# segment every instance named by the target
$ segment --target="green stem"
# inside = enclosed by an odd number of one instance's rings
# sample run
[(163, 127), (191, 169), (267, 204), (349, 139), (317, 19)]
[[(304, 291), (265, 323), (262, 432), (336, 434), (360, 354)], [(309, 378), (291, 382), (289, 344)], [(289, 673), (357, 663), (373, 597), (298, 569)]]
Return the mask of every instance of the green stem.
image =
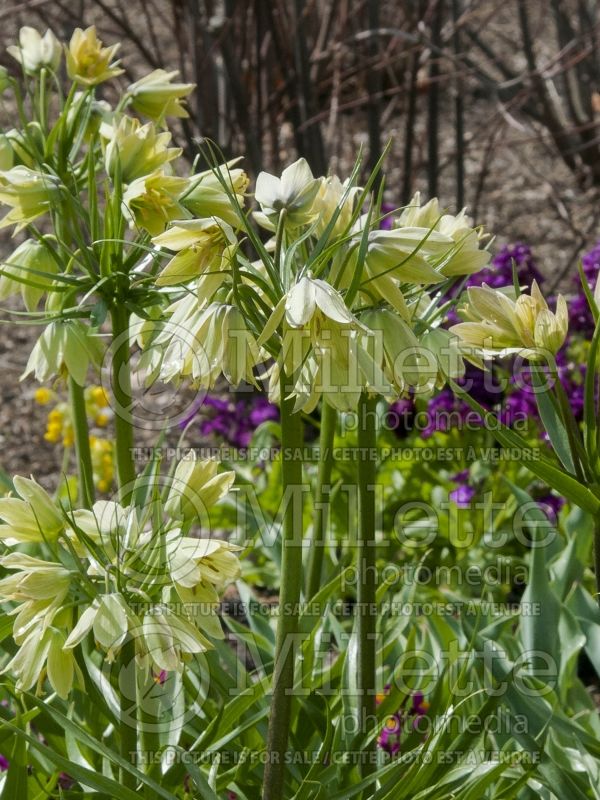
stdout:
[(596, 518), (594, 526), (594, 537), (593, 546), (594, 556), (593, 554), (594, 561), (594, 565), (598, 604), (600, 605), (600, 519)]
[(85, 508), (91, 509), (95, 499), (93, 472), (89, 436), (89, 430), (85, 403), (84, 390), (70, 375), (68, 381), (76, 453), (79, 482), (79, 493), (80, 501)]
[(308, 576), (307, 581), (306, 598), (310, 599), (315, 596), (321, 585), (326, 533), (328, 524), (330, 500), (328, 496), (330, 489), (333, 460), (333, 448), (337, 419), (337, 410), (323, 401), (321, 420), (319, 451), (319, 461), (314, 500), (313, 527), (313, 533), (307, 568)]
[(132, 491), (135, 478), (135, 470), (133, 456), (134, 437), (131, 416), (132, 397), (131, 388), (131, 375), (129, 359), (130, 350), (129, 337), (129, 312), (121, 305), (116, 302), (111, 311), (113, 334), (112, 373), (112, 388), (115, 401), (116, 463), (121, 503), (126, 505), (129, 501)]
[[(303, 427), (300, 414), (293, 414), (293, 401), (282, 399), (281, 403), (282, 475), (284, 507), (280, 594), (271, 708), (267, 738), (267, 760), (264, 773), (263, 800), (283, 800), (285, 776), (285, 755), (287, 748), (290, 727), (295, 655), (294, 649), (298, 631), (298, 617), (302, 578), (302, 534), (303, 530), (302, 505), (303, 494), (301, 449), (303, 444)], [(288, 393), (286, 379), (282, 372), (281, 383), (281, 397), (285, 398)]]
[[(146, 775), (154, 777), (157, 769), (155, 758), (161, 747), (159, 733), (156, 729), (159, 721), (157, 702), (154, 698), (155, 686), (155, 680), (151, 669), (146, 671), (142, 670), (137, 673), (138, 682), (137, 691), (137, 704), (138, 736), (142, 758), (142, 767)], [(152, 800), (155, 796), (154, 791), (145, 785), (144, 790), (144, 800)]]
[[(136, 765), (134, 759), (137, 752), (137, 729), (135, 723), (136, 716), (132, 709), (132, 704), (136, 703), (137, 694), (136, 683), (135, 648), (135, 640), (129, 637), (123, 646), (119, 655), (119, 662), (120, 670), (118, 670), (119, 682), (118, 691), (121, 709), (119, 730), (120, 738), (120, 756), (129, 763)], [(127, 788), (135, 790), (137, 785), (136, 778), (126, 770), (120, 769), (120, 782)]]
[[(362, 731), (365, 735), (369, 733), (368, 727), (375, 721), (376, 663), (376, 624), (377, 620), (376, 597), (376, 546), (375, 539), (376, 517), (376, 398), (371, 399), (363, 393), (359, 407), (358, 446), (358, 487), (359, 503), (357, 584), (358, 622), (357, 626), (358, 646), (358, 665), (357, 684), (359, 696), (360, 722)], [(374, 771), (375, 736), (364, 751), (363, 775), (367, 775)]]

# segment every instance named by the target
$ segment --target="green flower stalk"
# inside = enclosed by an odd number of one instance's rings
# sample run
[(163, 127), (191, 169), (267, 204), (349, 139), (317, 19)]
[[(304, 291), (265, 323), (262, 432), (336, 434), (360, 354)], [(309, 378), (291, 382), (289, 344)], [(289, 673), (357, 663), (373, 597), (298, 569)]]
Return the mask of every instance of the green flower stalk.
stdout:
[[(286, 769), (285, 756), (287, 751), (292, 712), (294, 680), (299, 610), (302, 585), (303, 493), (303, 475), (302, 462), (296, 454), (301, 452), (303, 444), (303, 424), (300, 415), (294, 412), (292, 400), (284, 399), (281, 404), (282, 486), (282, 492), (287, 501), (284, 512), (283, 525), (279, 609), (272, 688), (271, 710), (267, 738), (267, 760), (265, 766), (263, 789), (263, 800), (282, 800), (287, 796), (285, 788)], [(285, 375), (281, 376), (281, 395), (285, 398), (287, 389)], [(293, 454), (286, 457), (285, 452)]]

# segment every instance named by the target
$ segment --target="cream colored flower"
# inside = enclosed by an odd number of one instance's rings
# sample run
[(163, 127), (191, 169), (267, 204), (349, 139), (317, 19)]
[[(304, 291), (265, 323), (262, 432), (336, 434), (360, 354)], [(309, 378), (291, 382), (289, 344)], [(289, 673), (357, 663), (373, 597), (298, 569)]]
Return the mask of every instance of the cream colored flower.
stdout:
[(70, 650), (77, 646), (91, 630), (97, 645), (106, 651), (108, 661), (112, 662), (120, 651), (127, 638), (130, 628), (136, 629), (137, 619), (129, 608), (123, 596), (118, 591), (99, 596), (81, 615), (76, 625), (67, 638), (63, 648)]
[(232, 470), (218, 474), (218, 462), (212, 459), (198, 459), (194, 451), (189, 451), (187, 455), (179, 462), (173, 475), (171, 488), (165, 504), (165, 512), (174, 519), (187, 521), (200, 520), (207, 510), (228, 493), (235, 479), (235, 474)]
[(33, 373), (38, 381), (43, 382), (56, 375), (67, 373), (81, 386), (85, 385), (88, 368), (90, 364), (97, 366), (102, 362), (103, 348), (99, 338), (94, 335), (89, 327), (77, 320), (55, 321), (48, 324), (34, 346), (21, 380)]
[(60, 182), (55, 176), (33, 170), (25, 166), (17, 166), (7, 171), (0, 172), (0, 202), (12, 208), (0, 223), (0, 229), (15, 224), (15, 233), (40, 216), (46, 213), (59, 198)]
[(235, 195), (240, 208), (243, 209), (245, 201), (244, 194), (248, 186), (249, 180), (247, 175), (241, 168), (235, 168), (235, 164), (241, 159), (235, 159), (212, 170), (208, 170), (191, 177), (189, 182), (190, 186), (181, 199), (182, 205), (186, 208), (197, 218), (219, 217), (233, 227), (239, 227), (240, 223), (238, 213), (226, 191), (222, 183), (224, 181), (230, 193)]
[(4, 673), (10, 673), (17, 677), (16, 688), (20, 691), (28, 691), (41, 679), (44, 669), (52, 687), (61, 698), (66, 699), (71, 690), (76, 670), (74, 655), (64, 649), (65, 636), (63, 631), (53, 628), (32, 630), (25, 639), (16, 654), (3, 670)]
[(241, 571), (240, 563), (236, 553), (240, 548), (225, 541), (217, 539), (200, 539), (193, 537), (180, 536), (178, 531), (168, 536), (166, 546), (170, 576), (178, 596), (185, 606), (188, 618), (205, 633), (213, 638), (222, 639), (223, 633), (217, 612), (219, 604), (219, 593), (226, 585), (239, 578)]
[(123, 202), (126, 209), (125, 215), (129, 222), (130, 227), (138, 227), (148, 231), (151, 235), (156, 236), (163, 233), (169, 222), (181, 217), (186, 212), (178, 200), (179, 196), (186, 188), (188, 184), (188, 179), (165, 175), (160, 171), (138, 179), (129, 184), (123, 195)]
[(512, 288), (492, 289), (485, 284), (481, 287), (472, 287), (467, 290), (468, 302), (458, 309), (466, 321), (453, 326), (450, 330), (461, 339), (463, 347), (470, 348), (477, 355), (485, 357), (521, 352), (525, 357), (534, 358), (542, 356), (541, 349), (555, 355), (564, 342), (568, 329), (568, 314), (566, 302), (560, 294), (557, 298), (555, 314), (550, 311), (536, 281), (533, 281), (530, 295), (522, 294), (516, 297)]
[(195, 83), (176, 83), (172, 80), (177, 77), (180, 72), (176, 71), (168, 72), (162, 69), (156, 69), (131, 85), (126, 93), (132, 98), (132, 106), (136, 112), (149, 118), (161, 126), (167, 117), (184, 118), (189, 116), (182, 102), (195, 88)]
[(100, 127), (100, 133), (105, 145), (105, 165), (107, 173), (114, 179), (119, 166), (122, 180), (126, 185), (137, 179), (152, 174), (180, 155), (181, 149), (168, 147), (172, 135), (167, 132), (158, 133), (152, 121), (142, 126), (139, 120), (123, 115), (120, 120), (111, 124), (103, 123)]
[(19, 45), (10, 45), (7, 50), (22, 66), (26, 73), (35, 74), (44, 66), (55, 72), (59, 67), (61, 56), (61, 45), (51, 30), (47, 29), (43, 36), (35, 29), (25, 25), (19, 32)]
[(136, 636), (136, 648), (143, 663), (148, 667), (152, 666), (157, 671), (181, 671), (185, 663), (189, 661), (193, 655), (204, 652), (212, 648), (211, 642), (203, 636), (195, 626), (182, 615), (173, 613), (166, 605), (157, 604), (144, 615), (142, 622), (141, 635)]
[(28, 479), (20, 476), (15, 476), (13, 481), (18, 497), (6, 497), (0, 499), (0, 517), (4, 522), (0, 527), (0, 539), (11, 542), (41, 542), (46, 539), (53, 540), (64, 530), (65, 524), (62, 514), (45, 490), (32, 478)]
[(260, 173), (256, 181), (255, 198), (261, 207), (261, 213), (256, 213), (255, 217), (260, 224), (271, 230), (275, 228), (280, 213), (285, 210), (286, 214), (286, 222), (291, 226), (298, 226), (313, 221), (315, 214), (312, 210), (313, 203), (320, 187), (320, 181), (314, 178), (311, 170), (305, 159), (301, 158), (284, 170), (280, 178), (265, 172)]
[(342, 183), (337, 175), (333, 175), (320, 179), (320, 185), (312, 209), (317, 216), (317, 221), (315, 232), (317, 236), (322, 235), (332, 220), (337, 210), (339, 211), (330, 234), (332, 239), (341, 235), (349, 229), (356, 200), (362, 191), (362, 187), (349, 187), (347, 182)]
[(420, 193), (417, 192), (396, 223), (396, 227), (401, 230), (409, 227), (425, 231), (430, 230), (445, 240), (446, 246), (443, 250), (432, 254), (435, 258), (429, 260), (442, 275), (448, 277), (472, 274), (480, 270), (490, 261), (491, 255), (488, 250), (482, 250), (480, 246), (485, 236), (480, 228), (474, 228), (464, 209), (457, 215), (451, 215), (440, 209), (438, 199), (433, 197), (426, 205), (421, 205)]
[(52, 285), (52, 276), (58, 272), (58, 265), (47, 247), (41, 242), (28, 239), (15, 250), (0, 267), (3, 273), (0, 277), (0, 301), (19, 292), (28, 311), (34, 311), (46, 290)]
[(331, 405), (340, 410), (353, 410), (364, 388), (376, 384), (381, 389), (383, 375), (361, 344), (359, 336), (371, 334), (347, 308), (341, 295), (328, 283), (309, 275), (300, 279), (278, 304), (259, 339), (259, 344), (267, 342), (282, 323), (282, 343), (279, 358), (271, 373), (270, 396), (273, 401), (280, 400), (279, 380), (282, 369), (288, 382), (286, 390), (288, 395), (295, 398), (295, 409), (309, 412), (315, 408), (321, 396)]
[[(231, 385), (238, 385), (242, 382), (255, 383), (253, 369), (261, 360), (259, 349), (253, 335), (247, 327), (244, 317), (235, 306), (214, 302), (205, 308), (185, 306), (188, 315), (172, 316), (163, 336), (158, 337), (157, 344), (166, 343), (160, 374), (164, 380), (172, 380), (187, 376), (197, 385), (210, 390), (222, 374)], [(172, 333), (179, 328), (181, 333)]]
[(167, 264), (156, 279), (157, 286), (170, 286), (189, 282), (204, 275), (205, 280), (199, 281), (198, 290), (199, 297), (210, 297), (223, 282), (230, 267), (230, 261), (236, 241), (233, 231), (227, 223), (216, 218), (194, 220), (175, 220), (170, 228), (153, 239), (153, 243), (160, 247), (172, 250), (177, 253)]
[(70, 78), (77, 83), (86, 86), (94, 86), (122, 74), (123, 70), (118, 67), (119, 61), (112, 61), (121, 44), (118, 43), (108, 47), (103, 47), (102, 42), (97, 36), (95, 26), (91, 26), (84, 30), (77, 28), (73, 33), (66, 54), (67, 71)]

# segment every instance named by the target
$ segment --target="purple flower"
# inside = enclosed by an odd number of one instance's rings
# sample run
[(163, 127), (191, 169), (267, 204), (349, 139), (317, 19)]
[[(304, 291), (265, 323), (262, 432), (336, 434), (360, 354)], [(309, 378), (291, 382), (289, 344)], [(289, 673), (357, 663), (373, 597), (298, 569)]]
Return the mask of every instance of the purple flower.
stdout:
[(566, 502), (564, 498), (550, 493), (536, 500), (537, 502), (552, 523), (556, 524), (559, 512)]
[(58, 781), (58, 785), (63, 789), (68, 790), (72, 788), (75, 784), (75, 780), (71, 776), (64, 772), (59, 775)]
[(207, 395), (201, 404), (187, 420), (186, 424), (197, 416), (199, 424), (200, 433), (206, 437), (216, 437), (222, 439), (234, 447), (241, 448), (247, 447), (256, 428), (265, 421), (278, 419), (279, 413), (277, 407), (268, 402), (264, 396), (253, 393), (245, 398), (235, 401), (219, 396)]
[(398, 208), (393, 204), (385, 202), (381, 204), (381, 214), (383, 218), (381, 219), (379, 227), (384, 230), (391, 230), (393, 226), (394, 219), (392, 213)]
[[(418, 691), (404, 701), (403, 705), (398, 711), (387, 718), (378, 738), (377, 742), (379, 747), (392, 755), (399, 754), (401, 747), (402, 732), (418, 729), (419, 722), (428, 712), (429, 706), (422, 692)], [(407, 700), (410, 700), (410, 705), (406, 709)], [(383, 700), (383, 696), (378, 699), (378, 703)], [(386, 693), (390, 687), (386, 687)]]
[(469, 508), (476, 491), (473, 487), (466, 485), (459, 486), (449, 493), (449, 498), (460, 508)]
[(7, 758), (4, 755), (0, 754), (0, 771), (7, 771), (9, 767), (9, 762)]
[[(583, 290), (579, 273), (574, 278), (577, 288), (577, 294), (571, 299), (569, 306), (570, 328), (586, 336), (591, 336), (595, 327), (593, 317)], [(600, 272), (600, 242), (597, 242), (592, 249), (583, 255), (581, 260), (583, 273), (591, 291), (593, 292)]]

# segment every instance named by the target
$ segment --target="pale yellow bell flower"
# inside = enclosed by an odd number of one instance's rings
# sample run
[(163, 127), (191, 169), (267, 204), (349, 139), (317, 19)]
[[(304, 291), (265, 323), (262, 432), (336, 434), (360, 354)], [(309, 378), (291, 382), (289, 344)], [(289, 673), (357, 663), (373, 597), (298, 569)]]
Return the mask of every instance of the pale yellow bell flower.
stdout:
[(25, 72), (29, 74), (34, 74), (44, 67), (56, 72), (60, 63), (62, 51), (61, 45), (51, 30), (47, 29), (43, 36), (35, 29), (29, 26), (23, 26), (19, 32), (19, 45), (9, 45), (6, 50), (21, 64)]
[(445, 241), (446, 247), (430, 253), (426, 244), (423, 253), (441, 275), (448, 277), (473, 274), (483, 268), (491, 260), (491, 253), (480, 246), (486, 237), (481, 228), (474, 228), (464, 208), (458, 215), (449, 214), (440, 208), (438, 199), (434, 198), (422, 206), (420, 194), (418, 191), (394, 224), (395, 228), (402, 230), (407, 228), (420, 229), (424, 232), (433, 231), (428, 240), (436, 233), (436, 240)]
[(174, 613), (165, 605), (156, 605), (145, 614), (142, 621), (141, 635), (136, 637), (136, 649), (143, 664), (156, 670), (175, 671), (181, 671), (185, 663), (189, 662), (192, 656), (207, 651), (213, 647), (209, 640), (204, 637), (192, 623), (182, 615)]
[(81, 386), (85, 385), (89, 364), (96, 366), (101, 365), (104, 348), (99, 338), (83, 323), (77, 320), (67, 320), (65, 321), (55, 321), (48, 324), (34, 346), (21, 380), (33, 373), (38, 381), (43, 382), (56, 375), (68, 374)]
[(234, 471), (218, 472), (218, 462), (212, 459), (199, 459), (194, 451), (189, 451), (178, 464), (172, 479), (172, 484), (165, 505), (165, 512), (174, 519), (189, 521), (194, 519), (201, 520), (203, 514), (229, 492), (235, 479)]
[(71, 691), (76, 670), (75, 660), (72, 653), (64, 649), (65, 636), (63, 631), (53, 628), (33, 629), (25, 639), (16, 654), (2, 671), (16, 676), (16, 688), (20, 691), (29, 691), (40, 679), (45, 668), (48, 679), (53, 689), (61, 698), (66, 699)]
[(434, 382), (436, 388), (441, 389), (448, 379), (456, 380), (465, 377), (465, 365), (461, 350), (461, 342), (458, 336), (448, 330), (437, 327), (427, 331), (421, 338), (420, 345), (425, 352), (431, 353), (437, 365), (437, 375)]
[(119, 42), (109, 47), (103, 47), (102, 42), (97, 36), (95, 26), (92, 25), (84, 30), (79, 28), (74, 31), (66, 51), (66, 61), (69, 78), (79, 84), (86, 86), (94, 86), (119, 75), (123, 73), (118, 61), (113, 61), (114, 57), (120, 46)]
[[(178, 324), (181, 328), (181, 334), (173, 334), (173, 316), (164, 336), (166, 345), (160, 372), (163, 380), (172, 380), (187, 376), (198, 386), (208, 389), (213, 389), (221, 373), (231, 385), (239, 385), (242, 381), (257, 384), (252, 370), (262, 359), (257, 343), (243, 316), (235, 306), (214, 302), (202, 310), (199, 306), (189, 309), (189, 315), (179, 318)], [(162, 341), (159, 335), (158, 344)]]
[(65, 616), (62, 612), (64, 603), (70, 588), (70, 573), (59, 563), (48, 562), (19, 552), (14, 552), (2, 558), (0, 562), (5, 569), (18, 570), (0, 581), (0, 599), (16, 603), (16, 607), (8, 613), (15, 617), (13, 628), (13, 638), (18, 645), (22, 644), (29, 635), (32, 629), (44, 630), (54, 623), (55, 619)]
[[(177, 253), (167, 264), (156, 279), (157, 286), (170, 286), (188, 282), (208, 272), (212, 273), (208, 286), (213, 292), (223, 280), (230, 256), (226, 251), (231, 245), (235, 245), (236, 240), (232, 229), (228, 224), (217, 218), (194, 220), (175, 220), (169, 229), (154, 238), (153, 243), (159, 247), (171, 250)], [(202, 295), (207, 288), (206, 285), (202, 291)]]
[(156, 69), (131, 85), (126, 92), (132, 98), (132, 106), (136, 112), (151, 119), (161, 126), (167, 117), (185, 118), (189, 116), (182, 101), (195, 89), (195, 83), (177, 83), (172, 80), (180, 74), (177, 70), (168, 72), (162, 69)]
[(7, 601), (22, 602), (32, 600), (47, 600), (54, 599), (58, 595), (65, 596), (70, 582), (70, 573), (61, 564), (47, 561), (19, 552), (12, 552), (0, 559), (0, 564), (6, 569), (18, 571), (0, 580), (0, 597)]
[(270, 377), (270, 395), (272, 399), (279, 397), (279, 376), (282, 368), (288, 380), (287, 395), (295, 398), (295, 410), (303, 410), (308, 413), (315, 408), (321, 395), (331, 405), (341, 411), (353, 410), (364, 388), (375, 383), (381, 388), (383, 375), (361, 344), (358, 334), (369, 335), (370, 331), (347, 308), (341, 295), (328, 282), (306, 275), (293, 286), (276, 307), (259, 338), (259, 344), (266, 343), (282, 324), (282, 343), (280, 355)]
[(158, 132), (152, 121), (143, 125), (135, 118), (124, 116), (111, 124), (103, 123), (100, 127), (100, 134), (105, 147), (105, 165), (107, 173), (114, 179), (119, 165), (123, 183), (128, 184), (136, 179), (152, 174), (181, 154), (181, 148), (170, 148), (171, 134), (167, 132)]
[(12, 208), (0, 222), (0, 229), (8, 226), (15, 225), (15, 234), (31, 222), (47, 212), (53, 204), (58, 203), (61, 185), (59, 179), (55, 176), (33, 170), (25, 166), (16, 166), (9, 170), (0, 172), (0, 202)]
[(130, 627), (135, 629), (137, 622), (136, 617), (131, 611), (122, 595), (118, 591), (99, 596), (81, 615), (76, 625), (70, 633), (64, 645), (65, 650), (71, 650), (79, 644), (91, 630), (96, 642), (106, 653), (107, 661), (112, 662), (118, 654), (126, 640)]
[(52, 283), (52, 276), (58, 272), (58, 264), (44, 244), (39, 241), (28, 239), (20, 245), (0, 266), (3, 273), (0, 277), (0, 301), (19, 292), (28, 311), (35, 311), (40, 300)]
[(410, 389), (419, 385), (422, 379), (420, 370), (421, 362), (420, 343), (410, 326), (395, 312), (386, 308), (375, 308), (361, 314), (361, 321), (373, 334), (365, 338), (364, 344), (371, 356), (381, 367), (390, 388), (382, 394), (393, 396), (406, 393)]
[(13, 480), (18, 497), (6, 497), (0, 499), (0, 517), (4, 522), (0, 527), (0, 539), (12, 542), (41, 542), (45, 539), (53, 540), (65, 529), (65, 522), (61, 513), (46, 491), (33, 479), (29, 479), (16, 475)]
[(337, 210), (339, 211), (330, 234), (333, 239), (341, 235), (349, 229), (356, 200), (362, 191), (362, 187), (349, 187), (347, 182), (342, 183), (337, 175), (320, 178), (320, 185), (312, 207), (317, 217), (315, 232), (317, 236), (322, 235), (332, 220)]
[(233, 227), (239, 227), (240, 221), (238, 213), (226, 191), (222, 183), (224, 181), (230, 193), (235, 195), (239, 207), (243, 209), (245, 201), (245, 194), (249, 181), (248, 177), (244, 170), (234, 167), (241, 159), (235, 159), (225, 164), (221, 165), (212, 170), (208, 170), (191, 177), (189, 183), (189, 187), (181, 199), (182, 205), (197, 218), (217, 217), (223, 220)]
[(240, 563), (236, 554), (241, 548), (226, 541), (214, 538), (210, 539), (203, 539), (186, 536), (173, 536), (167, 539), (166, 547), (171, 577), (174, 584), (188, 588), (192, 588), (200, 584), (221, 589), (239, 577), (241, 573)]
[(472, 350), (476, 356), (487, 357), (520, 352), (524, 357), (537, 358), (543, 356), (543, 351), (555, 355), (564, 342), (568, 331), (568, 312), (565, 299), (560, 294), (557, 298), (555, 313), (551, 312), (535, 280), (530, 295), (521, 294), (517, 298), (511, 286), (500, 289), (492, 289), (485, 284), (481, 287), (472, 287), (467, 290), (467, 302), (458, 309), (465, 321), (454, 326), (449, 330), (460, 338), (462, 346)]
[(184, 192), (188, 184), (188, 179), (167, 175), (159, 171), (149, 175), (135, 180), (129, 184), (123, 195), (124, 212), (131, 228), (137, 227), (145, 230), (153, 236), (157, 236), (164, 232), (169, 222), (182, 217), (186, 212), (178, 200), (179, 196)]

